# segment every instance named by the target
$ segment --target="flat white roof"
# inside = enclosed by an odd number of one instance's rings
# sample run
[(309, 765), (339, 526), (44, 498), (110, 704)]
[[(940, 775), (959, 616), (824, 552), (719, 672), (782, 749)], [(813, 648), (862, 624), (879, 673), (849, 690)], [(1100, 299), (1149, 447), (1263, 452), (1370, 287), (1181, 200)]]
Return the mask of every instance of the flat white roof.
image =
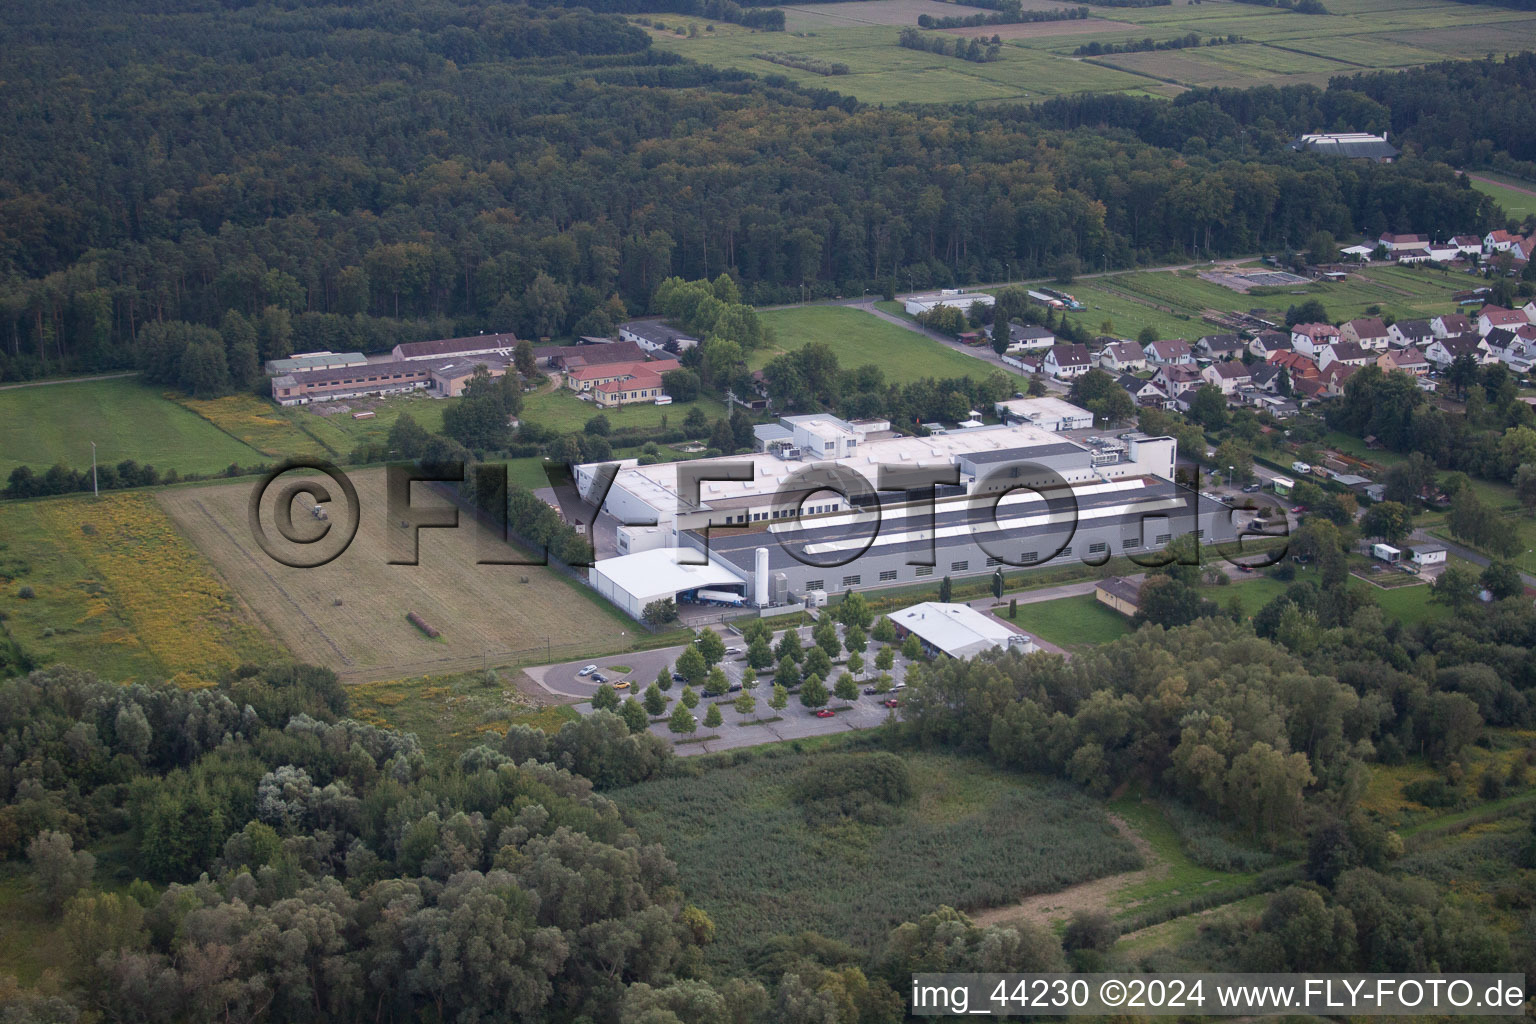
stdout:
[(729, 568), (713, 559), (707, 564), (680, 564), (679, 559), (700, 559), (703, 553), (691, 548), (658, 548), (642, 552), (596, 561), (594, 571), (605, 577), (616, 587), (643, 601), (661, 597), (670, 597), (680, 592), (703, 587), (745, 584), (745, 579)]
[(767, 453), (721, 457), (717, 460), (697, 460), (691, 463), (660, 463), (642, 466), (626, 460), (613, 483), (657, 509), (686, 508), (687, 504), (679, 494), (678, 471), (679, 465), (704, 466), (715, 461), (734, 464), (749, 462), (754, 466), (752, 481), (702, 481), (699, 486), (701, 504), (774, 494), (790, 476), (810, 466), (825, 466), (835, 463), (865, 475), (873, 485), (878, 465), (937, 466), (953, 464), (958, 456), (1042, 445), (1059, 445), (1064, 441), (1058, 435), (1030, 424), (988, 426), (960, 433), (925, 437), (904, 437), (864, 441), (856, 455), (834, 460), (785, 461)]
[(1050, 420), (1086, 418), (1092, 419), (1092, 413), (1060, 398), (1047, 396), (1042, 397), (1008, 400), (996, 403), (997, 408), (1004, 409), (1019, 417), (1033, 417)]
[[(1028, 638), (965, 604), (926, 602), (908, 607), (890, 615), (893, 623), (917, 635), (931, 646), (957, 658), (966, 658), (1000, 647), (1008, 647), (1015, 637)], [(1036, 649), (1031, 642), (1024, 649)]]

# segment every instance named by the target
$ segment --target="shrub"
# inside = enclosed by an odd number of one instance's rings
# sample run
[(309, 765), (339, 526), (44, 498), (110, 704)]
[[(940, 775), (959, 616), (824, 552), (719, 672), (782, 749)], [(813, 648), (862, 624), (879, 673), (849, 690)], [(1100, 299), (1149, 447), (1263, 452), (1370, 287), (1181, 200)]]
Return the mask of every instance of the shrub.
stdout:
[(1067, 951), (1083, 950), (1108, 951), (1120, 935), (1120, 929), (1108, 913), (1100, 910), (1080, 910), (1074, 913), (1062, 937), (1062, 945)]
[(1403, 794), (1407, 799), (1431, 808), (1443, 808), (1455, 806), (1460, 800), (1460, 791), (1441, 778), (1434, 778), (1413, 782), (1403, 787)]
[(35, 590), (29, 585), (24, 585), (17, 590), (17, 598), (27, 600), (35, 598)]

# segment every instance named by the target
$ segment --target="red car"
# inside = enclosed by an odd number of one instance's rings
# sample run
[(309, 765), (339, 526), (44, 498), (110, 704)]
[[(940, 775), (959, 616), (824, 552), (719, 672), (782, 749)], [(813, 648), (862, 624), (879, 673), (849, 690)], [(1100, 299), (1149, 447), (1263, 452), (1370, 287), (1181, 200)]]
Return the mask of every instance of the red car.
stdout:
[(1307, 510), (1307, 506), (1301, 505), (1291, 507), (1290, 512), (1297, 514), (1305, 513)]
[(830, 718), (835, 717), (835, 712), (827, 708), (823, 708), (816, 711), (815, 715), (819, 718)]
[(893, 709), (899, 707), (900, 703), (898, 699), (893, 698), (885, 701), (883, 703), (885, 707)]

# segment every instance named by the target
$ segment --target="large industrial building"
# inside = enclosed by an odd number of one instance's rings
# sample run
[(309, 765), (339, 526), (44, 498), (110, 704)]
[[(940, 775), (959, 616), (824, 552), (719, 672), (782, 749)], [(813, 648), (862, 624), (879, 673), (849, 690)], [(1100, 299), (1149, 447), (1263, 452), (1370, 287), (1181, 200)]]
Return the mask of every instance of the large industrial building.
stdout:
[[(635, 461), (577, 466), (576, 483), (584, 497), (617, 520), (619, 557), (599, 560), (592, 576), (605, 596), (632, 614), (661, 594), (681, 601), (772, 606), (822, 598), (825, 593), (967, 576), (1072, 560), (1098, 564), (1113, 556), (1154, 552), (1186, 532), (1214, 542), (1234, 538), (1230, 508), (1174, 484), (1175, 443), (1172, 438), (1133, 435), (1117, 443), (1088, 445), (1027, 423), (980, 427), (927, 437), (884, 437), (874, 440), (833, 416), (795, 417), (793, 442), (770, 451), (689, 462), (642, 465)], [(661, 562), (710, 568), (697, 578), (656, 570)]]

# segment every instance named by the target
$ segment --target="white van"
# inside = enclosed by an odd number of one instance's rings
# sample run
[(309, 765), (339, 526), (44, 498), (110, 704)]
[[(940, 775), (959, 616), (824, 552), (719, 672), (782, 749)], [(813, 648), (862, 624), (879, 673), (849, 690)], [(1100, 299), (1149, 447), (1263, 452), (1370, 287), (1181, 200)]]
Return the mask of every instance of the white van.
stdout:
[(659, 406), (664, 406), (672, 404), (673, 400), (670, 396), (663, 395), (654, 399), (654, 405)]
[(1293, 471), (1298, 474), (1305, 475), (1311, 473), (1312, 467), (1307, 463), (1300, 461), (1293, 461), (1291, 467)]

